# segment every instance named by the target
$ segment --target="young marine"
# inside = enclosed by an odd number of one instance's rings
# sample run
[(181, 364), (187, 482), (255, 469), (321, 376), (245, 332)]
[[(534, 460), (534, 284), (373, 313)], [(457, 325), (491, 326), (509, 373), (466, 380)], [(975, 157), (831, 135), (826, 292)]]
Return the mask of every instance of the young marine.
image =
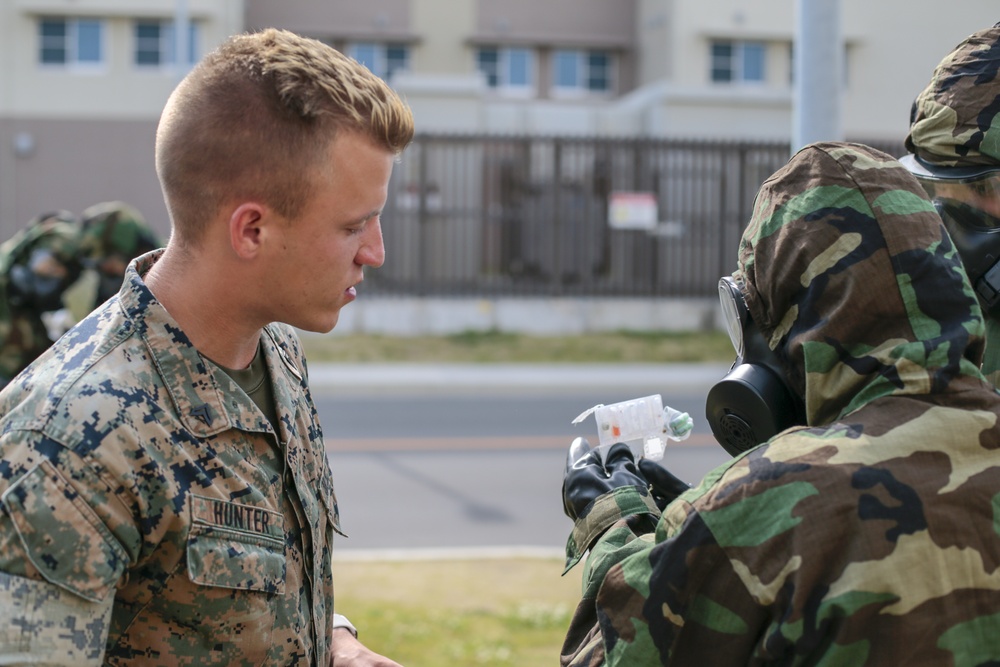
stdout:
[(397, 665), (365, 648), (335, 605), (330, 559), (334, 537), (340, 530), (338, 505), (301, 346), (293, 328), (326, 333), (336, 324), (340, 310), (354, 300), (366, 267), (378, 267), (385, 257), (379, 221), (394, 160), (414, 135), (411, 111), (380, 78), (325, 44), (284, 31), (272, 29), (231, 37), (194, 67), (169, 97), (156, 132), (156, 168), (172, 223), (167, 246), (131, 262), (119, 292), (68, 332), (0, 395), (0, 662), (77, 665)]

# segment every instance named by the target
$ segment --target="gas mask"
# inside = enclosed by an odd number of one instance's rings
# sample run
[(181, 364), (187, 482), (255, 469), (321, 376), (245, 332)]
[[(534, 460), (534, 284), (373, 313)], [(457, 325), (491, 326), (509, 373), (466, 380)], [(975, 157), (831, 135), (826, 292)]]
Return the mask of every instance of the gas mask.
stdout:
[(944, 223), (955, 246), (985, 314), (990, 317), (1000, 317), (1000, 167), (937, 167), (909, 154), (899, 160), (916, 178), (927, 193)]
[(707, 418), (716, 439), (729, 454), (736, 456), (761, 443), (789, 427), (806, 423), (803, 400), (789, 385), (780, 359), (769, 347), (763, 335), (751, 317), (739, 285), (731, 277), (723, 277), (719, 283), (720, 302), (729, 335), (738, 356), (728, 374), (715, 384), (709, 391), (706, 402)]
[(46, 249), (35, 249), (31, 254), (27, 264), (16, 264), (11, 267), (8, 274), (7, 297), (10, 305), (18, 309), (31, 310), (39, 313), (57, 310), (63, 307), (62, 297), (65, 290), (76, 277), (79, 272), (71, 267), (67, 267), (58, 260)]

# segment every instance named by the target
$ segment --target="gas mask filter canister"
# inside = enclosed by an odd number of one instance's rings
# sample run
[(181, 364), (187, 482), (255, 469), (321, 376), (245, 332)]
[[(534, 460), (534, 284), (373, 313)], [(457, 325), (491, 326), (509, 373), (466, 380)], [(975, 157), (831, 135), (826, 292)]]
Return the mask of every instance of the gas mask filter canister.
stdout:
[(736, 456), (767, 440), (788, 427), (805, 423), (804, 407), (801, 400), (787, 383), (782, 365), (776, 354), (769, 348), (762, 334), (751, 318), (739, 285), (731, 277), (723, 277), (719, 283), (720, 302), (729, 335), (738, 356), (728, 374), (711, 388), (706, 399), (706, 415), (716, 440), (732, 455)]

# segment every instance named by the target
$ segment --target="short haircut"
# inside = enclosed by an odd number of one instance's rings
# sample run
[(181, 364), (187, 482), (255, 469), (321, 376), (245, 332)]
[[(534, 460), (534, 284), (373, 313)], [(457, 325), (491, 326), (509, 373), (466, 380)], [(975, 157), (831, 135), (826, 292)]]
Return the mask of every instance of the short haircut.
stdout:
[(156, 168), (175, 233), (182, 242), (200, 238), (205, 220), (216, 213), (223, 204), (240, 199), (258, 199), (286, 217), (298, 215), (313, 186), (311, 171), (325, 159), (336, 132), (343, 130), (359, 132), (390, 153), (399, 154), (411, 140), (414, 130), (411, 110), (387, 84), (362, 65), (321, 42), (282, 30), (271, 29), (233, 36), (204, 58), (180, 83), (165, 106), (156, 134)]

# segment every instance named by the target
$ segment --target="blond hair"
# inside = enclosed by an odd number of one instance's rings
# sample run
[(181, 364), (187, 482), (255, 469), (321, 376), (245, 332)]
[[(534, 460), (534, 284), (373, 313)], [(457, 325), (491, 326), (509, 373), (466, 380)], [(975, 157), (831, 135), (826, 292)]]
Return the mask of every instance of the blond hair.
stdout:
[(311, 171), (327, 157), (328, 148), (338, 130), (358, 131), (370, 138), (375, 145), (398, 155), (412, 139), (414, 130), (411, 110), (387, 84), (362, 65), (325, 44), (284, 30), (268, 29), (260, 32), (233, 36), (206, 57), (180, 83), (165, 106), (156, 134), (156, 169), (178, 241), (191, 241), (200, 236), (204, 222), (225, 203), (240, 198), (257, 198), (288, 218), (297, 215), (312, 189)]

